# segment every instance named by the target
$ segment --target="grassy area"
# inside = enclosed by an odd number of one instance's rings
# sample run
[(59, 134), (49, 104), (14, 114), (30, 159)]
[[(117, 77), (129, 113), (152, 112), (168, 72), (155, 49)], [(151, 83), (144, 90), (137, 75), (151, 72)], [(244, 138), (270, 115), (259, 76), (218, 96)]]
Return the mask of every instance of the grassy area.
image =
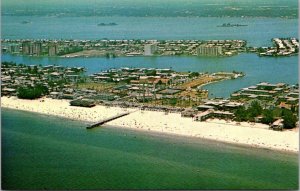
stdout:
[(179, 86), (182, 88), (194, 88), (198, 86), (203, 85), (212, 81), (218, 80), (214, 77), (210, 76), (202, 76), (198, 78), (188, 82), (184, 83)]
[(98, 83), (92, 82), (89, 82), (85, 83), (79, 83), (78, 86), (79, 89), (89, 89), (99, 91), (106, 91), (116, 86), (116, 84), (114, 83)]
[(179, 93), (178, 95), (179, 97), (183, 97), (198, 98), (203, 98), (201, 99), (206, 98), (208, 97), (208, 92), (204, 92), (203, 90), (203, 92), (191, 91), (183, 91)]
[(197, 102), (192, 100), (182, 100), (174, 98), (170, 99), (167, 99), (153, 100), (152, 101), (147, 103), (146, 105), (162, 105), (169, 106), (180, 107), (185, 108), (199, 105), (200, 103), (200, 101)]

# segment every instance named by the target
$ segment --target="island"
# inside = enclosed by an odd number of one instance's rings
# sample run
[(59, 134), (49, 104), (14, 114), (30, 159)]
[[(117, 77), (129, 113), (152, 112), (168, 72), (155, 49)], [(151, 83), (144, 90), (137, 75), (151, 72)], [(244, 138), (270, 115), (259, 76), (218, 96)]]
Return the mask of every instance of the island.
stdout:
[(98, 26), (116, 26), (117, 24), (113, 22), (111, 23), (100, 23), (96, 25)]

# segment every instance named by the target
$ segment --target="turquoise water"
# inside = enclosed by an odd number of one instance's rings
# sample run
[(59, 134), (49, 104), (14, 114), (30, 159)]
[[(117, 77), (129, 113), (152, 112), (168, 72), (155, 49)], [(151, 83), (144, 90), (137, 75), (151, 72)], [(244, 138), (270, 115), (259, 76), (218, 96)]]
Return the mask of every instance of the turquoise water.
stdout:
[(13, 61), (17, 63), (32, 64), (44, 64), (42, 65), (54, 64), (66, 66), (83, 66), (87, 68), (87, 73), (89, 74), (112, 68), (127, 67), (167, 68), (171, 68), (177, 71), (217, 72), (222, 71), (232, 72), (233, 70), (243, 72), (247, 75), (246, 76), (235, 80), (230, 80), (212, 84), (202, 87), (207, 90), (208, 88), (210, 97), (229, 97), (231, 93), (242, 88), (256, 84), (263, 81), (267, 81), (273, 83), (284, 82), (290, 84), (294, 84), (298, 83), (298, 56), (274, 58), (276, 57), (260, 57), (255, 54), (248, 54), (244, 53), (236, 56), (223, 58), (188, 57), (177, 57), (173, 56), (165, 57), (121, 57), (113, 59), (99, 58), (59, 58), (37, 57), (22, 56), (2, 55), (2, 61)]
[(184, 137), (167, 136), (138, 132), (110, 127), (99, 128), (89, 131), (85, 129), (86, 124), (80, 122), (26, 112), (6, 109), (2, 109), (2, 189), (131, 189), (259, 189), (298, 189), (298, 158), (296, 154), (290, 154), (261, 149), (257, 149), (240, 146)]
[[(1, 26), (2, 30), (1, 38), (12, 39), (101, 39), (105, 38), (112, 39), (195, 39), (203, 40), (224, 39), (236, 39), (247, 40), (249, 46), (271, 46), (271, 38), (280, 37), (298, 37), (298, 19), (268, 18), (248, 18), (206, 17), (119, 17), (115, 16), (109, 17), (64, 17), (42, 16), (2, 16)], [(237, 23), (249, 25), (246, 27), (216, 27), (224, 23)], [(119, 25), (113, 26), (101, 27), (97, 26), (98, 23), (109, 23), (114, 22)], [(22, 25), (21, 21), (31, 21), (32, 23)]]

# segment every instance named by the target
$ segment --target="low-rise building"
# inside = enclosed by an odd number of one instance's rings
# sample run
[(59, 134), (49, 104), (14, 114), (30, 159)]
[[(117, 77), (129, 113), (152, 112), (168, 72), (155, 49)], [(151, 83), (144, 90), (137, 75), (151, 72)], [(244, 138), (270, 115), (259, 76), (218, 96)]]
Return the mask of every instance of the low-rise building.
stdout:
[(276, 130), (282, 131), (284, 126), (283, 122), (284, 120), (280, 118), (280, 119), (277, 120), (273, 122), (271, 126), (270, 127), (271, 129)]

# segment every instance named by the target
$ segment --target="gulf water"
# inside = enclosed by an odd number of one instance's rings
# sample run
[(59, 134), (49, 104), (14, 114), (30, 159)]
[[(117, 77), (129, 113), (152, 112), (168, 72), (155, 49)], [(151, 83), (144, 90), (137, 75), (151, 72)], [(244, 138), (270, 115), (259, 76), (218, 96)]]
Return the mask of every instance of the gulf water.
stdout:
[(86, 123), (38, 114), (7, 109), (2, 109), (2, 189), (256, 189), (298, 189), (298, 158), (296, 154), (277, 152), (209, 141), (200, 139), (153, 134), (148, 132), (139, 132), (107, 126), (90, 130), (85, 129)]

